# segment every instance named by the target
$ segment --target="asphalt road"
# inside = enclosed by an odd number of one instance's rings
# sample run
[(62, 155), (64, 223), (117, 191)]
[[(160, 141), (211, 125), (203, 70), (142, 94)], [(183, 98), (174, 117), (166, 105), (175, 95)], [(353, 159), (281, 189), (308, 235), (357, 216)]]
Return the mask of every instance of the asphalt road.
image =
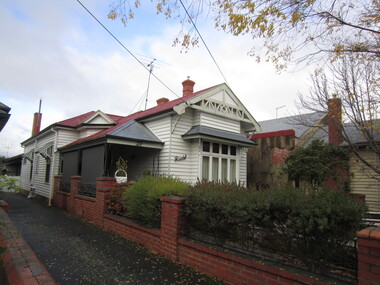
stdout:
[(44, 264), (56, 282), (62, 285), (91, 284), (107, 285), (120, 284), (189, 284), (210, 285), (223, 283), (189, 268), (173, 262), (152, 253), (142, 247), (87, 223), (55, 207), (49, 207), (36, 200), (32, 200), (18, 194), (10, 193), (0, 193), (0, 199), (9, 202), (9, 216), (12, 221), (23, 237)]

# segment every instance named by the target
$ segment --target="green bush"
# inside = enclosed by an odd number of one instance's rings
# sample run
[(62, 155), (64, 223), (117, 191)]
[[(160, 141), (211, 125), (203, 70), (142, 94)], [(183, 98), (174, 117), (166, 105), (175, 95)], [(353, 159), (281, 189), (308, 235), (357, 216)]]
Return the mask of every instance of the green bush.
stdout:
[(127, 215), (129, 218), (137, 220), (147, 226), (154, 227), (160, 227), (161, 211), (161, 206), (160, 197), (172, 195), (183, 196), (189, 188), (189, 184), (183, 182), (178, 179), (171, 177), (160, 177), (146, 176), (141, 178), (134, 184), (125, 191), (124, 196), (126, 200)]
[(336, 257), (347, 253), (346, 245), (352, 240), (363, 226), (362, 222), (367, 210), (364, 204), (355, 200), (344, 193), (321, 189), (314, 191), (309, 191), (287, 187), (280, 187), (266, 191), (248, 190), (237, 185), (226, 185), (210, 182), (198, 184), (191, 188), (187, 196), (185, 210), (191, 228), (213, 236), (217, 245), (222, 245), (227, 242), (237, 244), (253, 252), (258, 246), (264, 247), (272, 251), (293, 255), (311, 269), (326, 262), (333, 262)]
[(18, 193), (22, 191), (21, 187), (17, 186), (17, 179), (10, 177), (7, 175), (1, 175), (0, 178), (0, 190), (2, 190), (4, 186), (9, 192), (9, 190), (13, 190), (13, 191)]
[[(286, 166), (283, 171), (288, 175), (289, 180), (295, 181), (297, 186), (302, 181), (306, 182), (314, 189), (320, 186), (331, 177), (335, 180), (345, 177), (345, 176), (349, 169), (349, 157), (347, 149), (340, 147), (328, 144), (320, 140), (313, 140), (311, 144), (305, 147), (296, 148), (285, 160)], [(348, 186), (346, 185), (342, 185), (341, 187)]]

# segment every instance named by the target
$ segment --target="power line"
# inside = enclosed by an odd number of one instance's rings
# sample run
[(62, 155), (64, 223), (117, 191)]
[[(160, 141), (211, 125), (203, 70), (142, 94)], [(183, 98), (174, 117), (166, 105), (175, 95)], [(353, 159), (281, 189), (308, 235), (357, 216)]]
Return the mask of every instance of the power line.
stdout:
[[(151, 73), (150, 69), (147, 68), (144, 63), (141, 62), (126, 46), (117, 39), (115, 35), (104, 26), (87, 8), (80, 0), (77, 0), (77, 1), (93, 18), (110, 34), (126, 51), (141, 65), (149, 72)], [(180, 98), (182, 97), (179, 96), (170, 88), (161, 80), (154, 74), (152, 73), (153, 76), (165, 87), (172, 93), (177, 97)]]
[(199, 31), (197, 27), (189, 13), (187, 9), (184, 5), (182, 1), (183, 0), (180, 0), (180, 2), (187, 15), (195, 29), (199, 36), (206, 48), (209, 54), (213, 60), (219, 71), (227, 84), (228, 86), (228, 84), (227, 80), (218, 64), (215, 59), (207, 45)]

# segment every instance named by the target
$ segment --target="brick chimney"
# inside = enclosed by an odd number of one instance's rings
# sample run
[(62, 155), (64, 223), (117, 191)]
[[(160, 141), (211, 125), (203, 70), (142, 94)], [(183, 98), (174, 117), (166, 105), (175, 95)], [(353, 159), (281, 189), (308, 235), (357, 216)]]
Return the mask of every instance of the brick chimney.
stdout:
[(33, 136), (40, 132), (41, 124), (41, 120), (42, 116), (41, 109), (42, 99), (40, 99), (39, 104), (39, 109), (38, 113), (34, 113), (33, 123), (31, 136)]
[(43, 114), (35, 112), (37, 113), (34, 113), (34, 116), (33, 123), (31, 136), (32, 136), (36, 135), (40, 130), (41, 125), (41, 121), (42, 115)]
[(342, 137), (342, 108), (341, 99), (337, 98), (334, 94), (333, 98), (328, 100), (328, 128), (329, 144), (337, 146), (341, 144), (343, 140)]
[(193, 86), (194, 88), (195, 82), (189, 79), (189, 77), (188, 76), (187, 80), (186, 80), (182, 82), (183, 88), (183, 97), (185, 97), (194, 93)]
[(164, 97), (160, 98), (156, 100), (157, 104), (158, 105), (156, 106), (161, 105), (168, 102), (170, 100), (167, 98)]

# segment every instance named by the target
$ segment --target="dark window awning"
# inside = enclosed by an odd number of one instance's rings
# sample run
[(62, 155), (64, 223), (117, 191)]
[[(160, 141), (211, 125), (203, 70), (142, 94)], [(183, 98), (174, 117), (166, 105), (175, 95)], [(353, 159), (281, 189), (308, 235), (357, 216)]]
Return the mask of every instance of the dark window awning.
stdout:
[(182, 135), (183, 139), (187, 139), (202, 138), (207, 139), (214, 140), (216, 139), (244, 146), (253, 146), (256, 144), (243, 135), (239, 133), (235, 133), (221, 130), (210, 127), (197, 125), (192, 127), (189, 131)]

